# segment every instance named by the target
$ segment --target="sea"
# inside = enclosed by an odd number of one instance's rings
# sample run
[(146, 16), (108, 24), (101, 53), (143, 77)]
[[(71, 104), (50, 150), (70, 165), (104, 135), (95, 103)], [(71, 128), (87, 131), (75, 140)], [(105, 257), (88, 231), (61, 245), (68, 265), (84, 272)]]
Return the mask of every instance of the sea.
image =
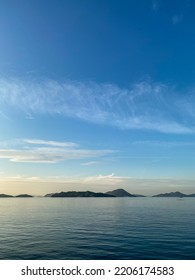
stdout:
[(195, 259), (195, 198), (156, 198), (152, 197), (122, 198), (63, 198), (36, 197), (32, 198), (0, 198), (0, 259), (15, 260), (126, 260), (190, 260)]

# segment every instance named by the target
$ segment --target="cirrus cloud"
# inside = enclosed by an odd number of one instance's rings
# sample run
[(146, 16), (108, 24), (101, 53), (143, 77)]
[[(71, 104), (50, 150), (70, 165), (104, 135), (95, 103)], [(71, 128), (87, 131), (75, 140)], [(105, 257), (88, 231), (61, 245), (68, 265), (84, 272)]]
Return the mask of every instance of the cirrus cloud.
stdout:
[(86, 83), (71, 81), (60, 82), (51, 80), (35, 81), (24, 81), (20, 79), (0, 79), (0, 111), (4, 114), (1, 108), (15, 108), (23, 112), (27, 116), (33, 117), (38, 114), (55, 115), (60, 115), (69, 118), (77, 119), (97, 124), (102, 124), (116, 127), (120, 129), (149, 130), (164, 133), (172, 133), (183, 134), (195, 132), (195, 107), (191, 104), (195, 105), (194, 88), (185, 93), (176, 91), (173, 87), (160, 83), (154, 83), (146, 81), (132, 85), (128, 88), (122, 88), (112, 84), (100, 84), (92, 82)]
[[(0, 158), (7, 159), (13, 162), (20, 162), (43, 163), (55, 163), (66, 160), (72, 160), (88, 158), (94, 158), (104, 156), (108, 154), (114, 152), (110, 150), (93, 150), (77, 148), (78, 145), (76, 143), (68, 142), (63, 142), (49, 141), (38, 139), (18, 139), (12, 143), (19, 147), (12, 149), (14, 148), (6, 148), (0, 149)], [(30, 146), (25, 146), (27, 142)]]

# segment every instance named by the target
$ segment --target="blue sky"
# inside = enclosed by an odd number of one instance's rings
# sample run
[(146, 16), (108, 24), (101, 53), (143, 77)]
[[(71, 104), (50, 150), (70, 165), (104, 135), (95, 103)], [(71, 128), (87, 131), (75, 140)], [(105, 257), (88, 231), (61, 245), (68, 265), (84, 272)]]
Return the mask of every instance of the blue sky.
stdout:
[(195, 182), (194, 170), (195, 166), (195, 54), (195, 34), (194, 1), (154, 1), (150, 0), (138, 1), (80, 0), (62, 1), (39, 0), (19, 1), (0, 1), (0, 132), (0, 193), (16, 194), (21, 193), (41, 194), (64, 190), (81, 190), (106, 191), (120, 187), (134, 193), (153, 194), (161, 192), (178, 190), (188, 193), (194, 192)]

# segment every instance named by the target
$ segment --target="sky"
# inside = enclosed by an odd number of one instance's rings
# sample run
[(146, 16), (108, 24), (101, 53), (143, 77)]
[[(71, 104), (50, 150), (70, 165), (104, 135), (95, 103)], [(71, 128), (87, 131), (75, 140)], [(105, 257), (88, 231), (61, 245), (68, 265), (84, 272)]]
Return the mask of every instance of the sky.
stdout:
[(149, 195), (172, 191), (181, 191), (185, 193), (195, 193), (195, 27), (195, 2), (191, 0), (81, 0), (0, 0), (0, 193), (14, 194), (25, 193), (36, 195), (42, 195), (52, 192), (75, 190), (85, 190), (105, 192), (113, 189), (122, 188), (132, 193)]

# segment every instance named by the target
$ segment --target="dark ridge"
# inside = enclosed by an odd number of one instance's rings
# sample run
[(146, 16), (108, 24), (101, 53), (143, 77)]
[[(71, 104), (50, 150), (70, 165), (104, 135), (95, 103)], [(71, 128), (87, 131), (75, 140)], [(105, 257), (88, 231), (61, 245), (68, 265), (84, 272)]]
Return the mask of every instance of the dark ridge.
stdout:
[(164, 193), (152, 196), (155, 197), (177, 197), (181, 198), (182, 197), (187, 197), (191, 195), (187, 195), (177, 191), (176, 192)]
[(111, 191), (107, 192), (107, 194), (117, 197), (136, 197), (136, 195), (133, 195), (129, 193), (123, 189), (118, 189)]
[(0, 194), (0, 198), (5, 198), (14, 197), (12, 195), (2, 194)]
[(52, 197), (52, 195), (56, 194), (54, 193), (50, 193), (48, 194), (47, 194), (43, 197)]
[(14, 197), (23, 198), (29, 198), (33, 197), (33, 196), (26, 194), (21, 194)]
[(51, 194), (50, 198), (51, 197), (113, 197), (115, 196), (111, 195), (103, 193), (96, 193), (88, 191), (82, 191), (78, 192), (74, 191), (70, 191), (66, 192), (63, 192)]
[[(73, 191), (54, 193), (50, 193), (45, 195), (44, 197), (146, 197), (145, 195), (133, 194), (129, 193), (123, 189), (115, 189), (117, 190), (109, 191), (106, 193), (97, 193), (89, 191)], [(195, 197), (195, 193), (191, 194), (185, 194), (178, 191), (175, 192), (163, 193), (151, 196), (154, 197), (175, 197), (179, 198), (186, 197)], [(0, 194), (0, 198), (18, 197), (19, 198), (29, 198), (34, 197), (34, 196), (27, 194), (20, 194), (16, 196), (4, 194)]]

